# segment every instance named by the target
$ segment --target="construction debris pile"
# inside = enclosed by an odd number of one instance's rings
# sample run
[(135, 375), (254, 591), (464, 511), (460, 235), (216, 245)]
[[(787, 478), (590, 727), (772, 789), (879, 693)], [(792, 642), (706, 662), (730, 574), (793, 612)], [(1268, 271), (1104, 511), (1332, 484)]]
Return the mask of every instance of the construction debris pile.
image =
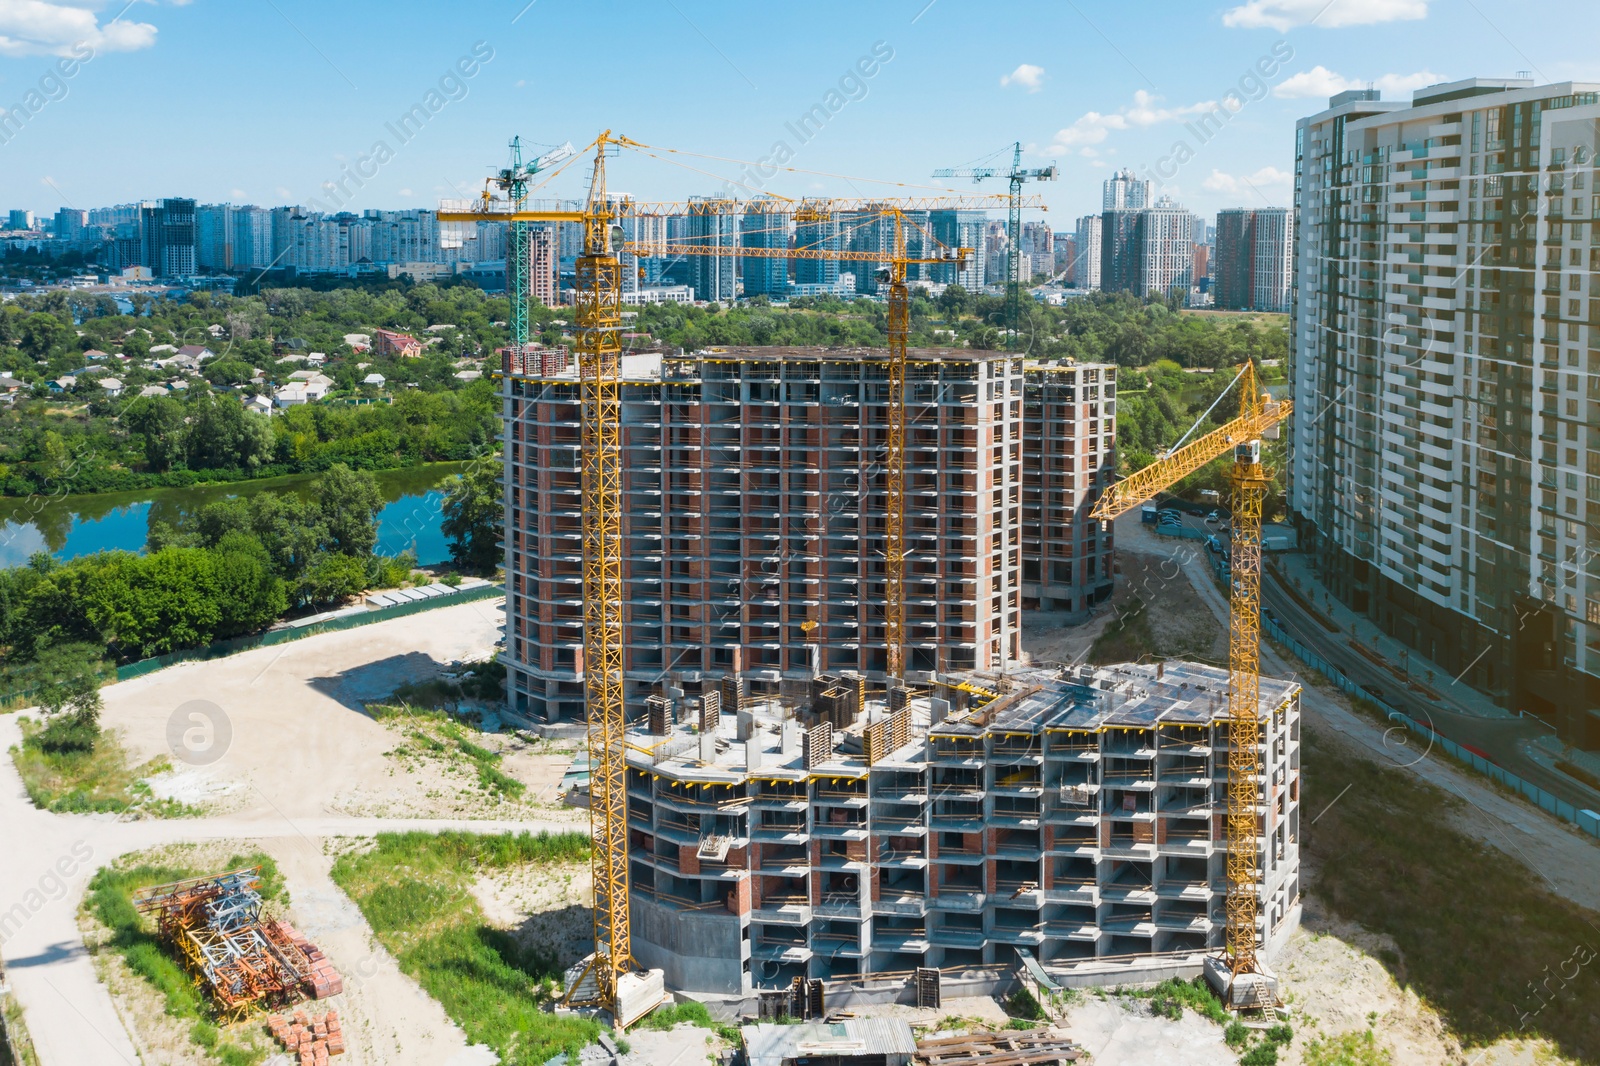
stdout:
[(331, 1010), (319, 1018), (314, 1014), (308, 1016), (305, 1011), (295, 1011), (292, 1016), (272, 1015), (267, 1020), (268, 1027), (274, 1037), (293, 1055), (298, 1055), (298, 1066), (327, 1066), (329, 1057), (343, 1054), (346, 1048), (337, 1012)]
[(219, 1016), (228, 1022), (242, 1018), (256, 1005), (271, 1007), (289, 1005), (305, 997), (319, 999), (342, 992), (342, 979), (319, 950), (285, 921), (263, 920), (259, 866), (208, 877), (201, 877), (139, 889), (132, 898), (138, 912), (155, 916), (160, 937), (174, 951), (200, 987), (210, 994)]
[(963, 1035), (928, 1038), (918, 1041), (914, 1066), (1065, 1066), (1078, 1061), (1084, 1054), (1082, 1048), (1067, 1039), (1064, 1033), (1052, 1027), (1041, 1027), (1029, 1030), (994, 1032), (975, 1032)]

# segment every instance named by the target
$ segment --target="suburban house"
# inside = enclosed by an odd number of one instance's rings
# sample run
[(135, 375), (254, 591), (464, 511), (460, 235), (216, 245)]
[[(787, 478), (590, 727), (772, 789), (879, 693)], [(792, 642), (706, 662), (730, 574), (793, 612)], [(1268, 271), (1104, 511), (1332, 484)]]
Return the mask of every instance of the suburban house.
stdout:
[(412, 335), (381, 329), (377, 329), (373, 335), (373, 350), (376, 355), (412, 358), (419, 357), (422, 353), (422, 343)]
[(202, 345), (185, 345), (177, 350), (177, 354), (182, 357), (194, 360), (196, 365), (208, 359), (215, 357), (215, 353), (207, 347)]
[(384, 387), (386, 383), (386, 379), (382, 374), (374, 372), (368, 375), (363, 379), (362, 384), (375, 386), (380, 389)]
[(113, 398), (118, 397), (122, 394), (123, 388), (123, 383), (118, 379), (110, 377), (99, 378), (98, 383), (108, 396)]

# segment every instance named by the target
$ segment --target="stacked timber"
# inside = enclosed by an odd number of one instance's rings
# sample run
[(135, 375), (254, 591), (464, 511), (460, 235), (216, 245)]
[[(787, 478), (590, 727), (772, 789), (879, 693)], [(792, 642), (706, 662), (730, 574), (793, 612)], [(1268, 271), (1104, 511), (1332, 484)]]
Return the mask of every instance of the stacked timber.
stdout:
[(1052, 1027), (1042, 1027), (1030, 1030), (1010, 1030), (999, 1032), (975, 1032), (964, 1035), (930, 1038), (918, 1041), (915, 1062), (918, 1066), (1065, 1066), (1078, 1061), (1084, 1054), (1081, 1048), (1069, 1040), (1063, 1032)]

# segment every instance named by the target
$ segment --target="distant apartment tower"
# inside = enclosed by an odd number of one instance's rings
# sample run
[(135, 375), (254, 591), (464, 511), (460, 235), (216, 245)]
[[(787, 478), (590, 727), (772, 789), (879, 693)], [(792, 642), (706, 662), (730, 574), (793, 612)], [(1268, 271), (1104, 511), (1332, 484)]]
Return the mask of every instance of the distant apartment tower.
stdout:
[[(789, 245), (790, 214), (763, 206), (746, 212), (742, 219), (741, 247), (759, 249), (771, 252), (788, 251)], [(763, 296), (782, 299), (788, 295), (788, 256), (741, 256), (741, 272), (743, 279), (743, 293), (745, 297)]]
[(928, 276), (931, 281), (942, 284), (957, 284), (972, 292), (981, 292), (984, 286), (987, 260), (986, 243), (987, 218), (985, 212), (972, 210), (937, 210), (929, 213), (928, 224), (934, 241), (947, 248), (967, 247), (973, 250), (961, 267), (951, 264), (941, 264), (932, 267)]
[(1077, 265), (1075, 271), (1078, 288), (1093, 291), (1102, 287), (1101, 267), (1103, 222), (1101, 215), (1091, 215), (1079, 218), (1076, 225), (1076, 239), (1075, 256)]
[[(508, 233), (507, 241), (520, 239), (527, 242), (526, 254), (523, 258), (529, 267), (526, 285), (529, 299), (545, 307), (553, 307), (559, 304), (558, 276), (557, 272), (558, 254), (556, 227), (550, 224), (529, 225), (517, 237)], [(511, 268), (516, 257), (507, 256), (507, 270)], [(507, 293), (513, 290), (508, 278)]]
[(62, 208), (57, 211), (54, 219), (53, 234), (57, 240), (74, 241), (82, 239), (88, 222), (88, 213), (82, 209)]
[[(831, 213), (797, 214), (794, 246), (796, 250), (814, 251), (818, 250), (841, 251), (838, 215)], [(840, 263), (838, 259), (794, 258), (793, 262), (794, 278), (796, 286), (833, 286), (839, 281)]]
[(1103, 196), (1102, 211), (1125, 211), (1140, 210), (1150, 205), (1150, 181), (1136, 178), (1130, 170), (1125, 168), (1103, 182)]
[(1571, 736), (1594, 726), (1583, 719), (1600, 704), (1600, 393), (1600, 297), (1592, 248), (1600, 232), (1593, 196), (1600, 143), (1600, 85), (1469, 78), (1416, 91), (1409, 105), (1360, 90), (1334, 96), (1328, 109), (1297, 123), (1291, 383), (1298, 414), (1290, 426), (1290, 506), (1321, 572), (1338, 597), (1443, 669), (1512, 708), (1537, 713)]
[(34, 217), (32, 211), (19, 209), (9, 210), (7, 228), (16, 231), (25, 231), (34, 229)]
[(1215, 306), (1223, 310), (1246, 310), (1281, 313), (1289, 310), (1293, 271), (1293, 213), (1284, 208), (1252, 209), (1225, 209), (1217, 214)]
[(1113, 581), (1111, 532), (1089, 514), (1103, 487), (1114, 481), (1116, 466), (1115, 436), (1116, 366), (1104, 364), (1028, 365), (1023, 404), (1022, 589), (1023, 608), (1062, 612), (1080, 619), (1111, 594)]
[(235, 241), (236, 231), (233, 207), (227, 204), (206, 204), (196, 208), (196, 261), (201, 270), (231, 270), (235, 264)]
[(1177, 290), (1186, 297), (1192, 283), (1193, 259), (1193, 215), (1165, 196), (1151, 206), (1143, 209), (1109, 210), (1102, 213), (1100, 288), (1108, 292), (1128, 292), (1142, 298), (1150, 295), (1165, 297)]
[(727, 304), (736, 298), (736, 262), (741, 214), (736, 213), (734, 202), (700, 197), (691, 199), (691, 210), (687, 218), (686, 244), (729, 250), (727, 255), (694, 254), (688, 257), (688, 274), (697, 300)]
[[(885, 674), (883, 505), (888, 385), (884, 350), (770, 347), (714, 349), (679, 357), (645, 354), (624, 356), (622, 402), (625, 677), (635, 700), (672, 678), (691, 685), (739, 672), (759, 683), (809, 679), (814, 670)], [(1002, 353), (956, 349), (911, 351), (907, 451), (906, 667), (910, 677), (1004, 665), (1020, 656), (1020, 608), (1023, 367), (1020, 358)], [(572, 369), (545, 378), (507, 372), (501, 389), (504, 405), (508, 692), (514, 709), (545, 720), (579, 719), (583, 712), (582, 516), (578, 381)]]
[(142, 264), (150, 268), (156, 277), (177, 277), (195, 274), (197, 267), (196, 200), (170, 197), (157, 203), (151, 202), (141, 205)]

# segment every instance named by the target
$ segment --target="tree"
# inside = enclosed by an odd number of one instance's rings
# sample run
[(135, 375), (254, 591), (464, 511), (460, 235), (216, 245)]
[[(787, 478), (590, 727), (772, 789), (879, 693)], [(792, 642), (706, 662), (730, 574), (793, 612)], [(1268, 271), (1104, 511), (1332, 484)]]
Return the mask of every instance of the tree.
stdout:
[(327, 605), (358, 594), (366, 588), (367, 566), (364, 559), (349, 555), (328, 553), (320, 555), (306, 570), (300, 582), (300, 596), (309, 605)]
[(166, 472), (184, 456), (185, 431), (183, 405), (168, 396), (135, 399), (124, 408), (123, 421), (131, 433), (142, 438), (145, 461), (152, 472)]
[(472, 463), (465, 473), (445, 479), (438, 487), (445, 492), (441, 530), (448, 539), (453, 562), (460, 569), (481, 573), (491, 573), (501, 560), (500, 538), (503, 526), (503, 495), (499, 481), (500, 467), (497, 462), (480, 461)]
[(98, 677), (102, 649), (90, 644), (73, 643), (45, 649), (29, 667), (38, 704), (46, 719), (45, 728), (33, 738), (33, 743), (42, 750), (54, 754), (86, 753), (93, 750), (100, 733), (99, 720), (102, 707)]
[(230, 531), (221, 538), (214, 552), (222, 611), (217, 637), (226, 637), (264, 629), (288, 609), (287, 592), (283, 581), (273, 570), (272, 561), (261, 541), (252, 534), (241, 531)]
[(35, 360), (46, 360), (54, 349), (67, 347), (74, 338), (73, 332), (53, 315), (45, 312), (37, 312), (24, 319), (21, 329), (21, 350)]
[(376, 543), (376, 516), (385, 504), (374, 477), (366, 471), (354, 471), (344, 464), (335, 464), (313, 484), (313, 494), (321, 513), (326, 532), (325, 546), (330, 551), (344, 555), (365, 556), (371, 553)]
[(190, 469), (236, 469), (251, 473), (271, 459), (273, 440), (271, 427), (267, 416), (247, 411), (233, 395), (206, 394), (192, 397), (188, 405), (189, 425), (185, 438), (185, 452)]

